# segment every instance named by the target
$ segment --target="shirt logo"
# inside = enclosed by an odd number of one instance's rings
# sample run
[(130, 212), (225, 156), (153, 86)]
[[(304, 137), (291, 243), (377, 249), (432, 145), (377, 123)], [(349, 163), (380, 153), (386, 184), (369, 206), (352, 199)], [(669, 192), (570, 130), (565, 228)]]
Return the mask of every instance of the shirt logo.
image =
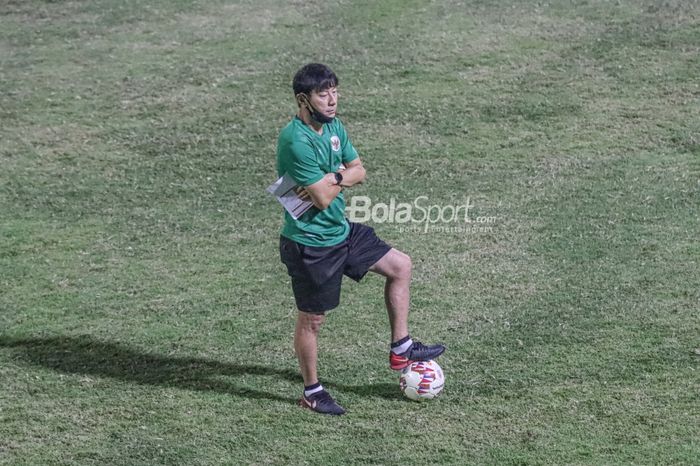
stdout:
[(330, 140), (333, 151), (339, 151), (340, 147), (340, 142), (339, 138), (335, 135), (333, 135)]

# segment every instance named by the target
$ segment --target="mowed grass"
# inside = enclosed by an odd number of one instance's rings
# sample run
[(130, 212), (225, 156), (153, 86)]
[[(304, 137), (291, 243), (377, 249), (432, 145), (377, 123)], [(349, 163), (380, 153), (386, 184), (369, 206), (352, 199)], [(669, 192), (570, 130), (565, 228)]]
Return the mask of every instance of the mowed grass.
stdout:
[[(0, 465), (305, 464), (694, 464), (700, 456), (700, 317), (700, 242), (700, 5), (683, 1), (477, 2), (69, 1), (3, 1), (0, 17)], [(296, 68), (309, 61), (328, 62), (341, 78), (340, 114), (368, 169), (368, 182), (348, 192), (380, 202), (412, 202), (420, 195), (441, 206), (473, 203), (472, 216), (497, 217), (485, 230), (402, 231), (396, 223), (370, 223), (382, 237), (414, 258), (411, 330), (420, 340), (445, 342), (450, 350), (440, 359), (448, 380), (441, 398), (421, 405), (403, 399), (387, 362), (388, 329), (379, 277), (344, 284), (342, 307), (330, 314), (320, 339), (322, 381), (349, 411), (341, 418), (324, 418), (295, 406), (302, 386), (292, 346), (295, 311), (288, 278), (276, 252), (282, 212), (264, 189), (274, 178), (276, 135), (296, 111), (289, 84)]]

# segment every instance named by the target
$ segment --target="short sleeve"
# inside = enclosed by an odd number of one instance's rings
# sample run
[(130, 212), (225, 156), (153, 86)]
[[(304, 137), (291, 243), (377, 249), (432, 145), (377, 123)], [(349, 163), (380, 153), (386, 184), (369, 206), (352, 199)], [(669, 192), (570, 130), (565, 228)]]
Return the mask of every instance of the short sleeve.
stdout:
[(348, 139), (345, 145), (342, 149), (342, 160), (344, 164), (346, 164), (354, 160), (358, 157), (358, 153), (352, 144)]
[(356, 150), (352, 144), (343, 125), (339, 124), (338, 132), (341, 144), (342, 158), (342, 162), (346, 164), (357, 158), (358, 154)]
[(317, 182), (323, 178), (324, 174), (319, 165), (316, 159), (316, 154), (312, 146), (308, 143), (296, 141), (289, 145), (289, 160), (287, 164), (287, 172), (300, 186), (308, 186)]

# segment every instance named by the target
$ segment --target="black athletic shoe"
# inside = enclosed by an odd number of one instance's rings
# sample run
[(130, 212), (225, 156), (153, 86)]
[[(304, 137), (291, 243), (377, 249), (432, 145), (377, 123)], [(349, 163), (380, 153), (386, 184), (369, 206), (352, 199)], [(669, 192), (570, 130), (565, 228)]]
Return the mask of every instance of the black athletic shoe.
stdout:
[(390, 366), (392, 370), (398, 371), (403, 369), (408, 366), (411, 362), (418, 361), (425, 361), (437, 358), (439, 356), (445, 351), (446, 347), (442, 344), (430, 345), (425, 345), (418, 341), (414, 340), (410, 348), (405, 352), (401, 354), (396, 354), (390, 351)]
[(319, 413), (333, 415), (340, 415), (345, 414), (345, 410), (336, 402), (326, 390), (321, 390), (321, 391), (314, 393), (308, 397), (304, 396), (299, 400), (299, 404), (303, 407), (307, 408)]

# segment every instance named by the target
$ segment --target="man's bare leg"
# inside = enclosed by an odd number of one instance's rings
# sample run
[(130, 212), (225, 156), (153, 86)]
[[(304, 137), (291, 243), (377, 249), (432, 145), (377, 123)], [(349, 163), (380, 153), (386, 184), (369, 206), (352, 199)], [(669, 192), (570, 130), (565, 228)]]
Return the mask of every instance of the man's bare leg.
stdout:
[(317, 372), (317, 348), (318, 334), (321, 326), (325, 320), (325, 316), (298, 311), (297, 322), (296, 321), (294, 344), (305, 386), (304, 395), (300, 400), (300, 405), (304, 407), (323, 414), (336, 415), (343, 415), (345, 411), (325, 390), (319, 382)]
[(410, 257), (404, 253), (392, 248), (389, 252), (370, 268), (370, 271), (374, 272), (386, 277), (385, 290), (385, 302), (389, 318), (392, 336), (392, 342), (398, 341), (408, 335), (408, 318), (410, 298), (410, 285), (412, 273), (412, 263)]
[(313, 314), (301, 311), (298, 311), (294, 340), (294, 345), (305, 387), (318, 382), (317, 367), (317, 339), (319, 331), (325, 319), (324, 315)]
[(401, 370), (413, 361), (421, 361), (437, 358), (445, 349), (444, 345), (425, 345), (410, 338), (408, 328), (408, 318), (410, 299), (410, 284), (412, 272), (412, 263), (410, 257), (404, 253), (392, 248), (386, 255), (369, 269), (386, 277), (385, 292), (385, 300), (392, 333), (390, 355), (390, 367), (394, 370)]

